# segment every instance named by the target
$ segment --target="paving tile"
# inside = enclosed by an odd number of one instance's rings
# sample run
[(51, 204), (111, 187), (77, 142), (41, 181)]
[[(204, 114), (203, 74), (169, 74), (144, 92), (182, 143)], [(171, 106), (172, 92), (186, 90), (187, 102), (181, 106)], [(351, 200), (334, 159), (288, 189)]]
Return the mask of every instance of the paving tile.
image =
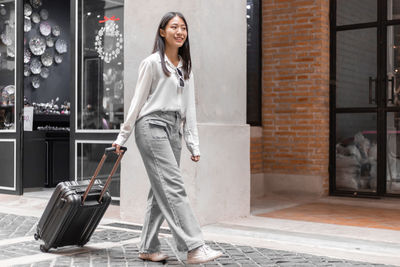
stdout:
[[(107, 229), (100, 227), (95, 231), (88, 244), (94, 247), (98, 244), (113, 244), (108, 248), (103, 248), (95, 250), (83, 250), (82, 252), (67, 256), (59, 255), (52, 260), (46, 260), (29, 264), (14, 265), (14, 266), (31, 267), (54, 266), (59, 267), (92, 266), (96, 267), (111, 266), (191, 266), (186, 264), (186, 253), (176, 251), (173, 238), (169, 236), (165, 238), (160, 239), (162, 250), (169, 255), (168, 261), (161, 263), (156, 263), (139, 260), (138, 256), (139, 251), (137, 243), (130, 243), (122, 244), (121, 241), (128, 241), (140, 237), (140, 233), (130, 231), (133, 230), (141, 230), (141, 226), (131, 226), (123, 224), (113, 224), (112, 226), (120, 229)], [(310, 267), (317, 266), (341, 267), (348, 266), (358, 266), (389, 267), (386, 265), (375, 265), (366, 263), (342, 260), (316, 256), (307, 254), (247, 246), (237, 246), (232, 244), (220, 242), (206, 241), (207, 245), (224, 253), (222, 257), (213, 261), (200, 265), (191, 265), (195, 266), (241, 266), (245, 267), (260, 266), (267, 267), (306, 266)], [(7, 240), (7, 239), (32, 235), (32, 241), (28, 241), (12, 244), (0, 246), (0, 259), (11, 259), (23, 256), (35, 255), (41, 253), (38, 246), (42, 242), (33, 240), (33, 234), (36, 230), (37, 218), (26, 216), (19, 216), (8, 214), (0, 213), (0, 240)], [(169, 234), (169, 230), (164, 230), (165, 234)]]
[(257, 216), (283, 219), (307, 221), (313, 222), (334, 224), (343, 225), (363, 227), (387, 229), (392, 230), (400, 230), (400, 214), (397, 209), (386, 209), (370, 207), (364, 207), (340, 204), (326, 203), (309, 203), (279, 210), (258, 215)]

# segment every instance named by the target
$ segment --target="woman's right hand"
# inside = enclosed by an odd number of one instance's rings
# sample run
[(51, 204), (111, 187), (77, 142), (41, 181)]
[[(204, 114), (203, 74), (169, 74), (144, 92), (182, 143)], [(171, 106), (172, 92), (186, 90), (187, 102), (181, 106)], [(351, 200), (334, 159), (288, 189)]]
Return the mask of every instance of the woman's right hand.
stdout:
[(121, 146), (115, 143), (114, 144), (113, 142), (112, 147), (115, 147), (116, 148), (115, 153), (120, 154), (121, 152), (120, 148)]

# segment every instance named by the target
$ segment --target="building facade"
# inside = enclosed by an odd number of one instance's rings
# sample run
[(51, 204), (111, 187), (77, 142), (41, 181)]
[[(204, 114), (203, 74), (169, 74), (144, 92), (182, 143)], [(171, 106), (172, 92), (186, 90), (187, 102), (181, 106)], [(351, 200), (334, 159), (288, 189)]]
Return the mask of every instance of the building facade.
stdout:
[[(63, 0), (63, 9), (48, 0), (42, 2), (42, 6), (31, 6), (28, 0), (13, 0), (0, 6), (0, 29), (2, 33), (0, 75), (1, 94), (0, 113), (0, 146), (5, 153), (0, 163), (4, 174), (0, 178), (0, 192), (22, 194), (25, 189), (56, 185), (63, 169), (62, 178), (80, 180), (90, 178), (102, 151), (115, 139), (133, 96), (140, 62), (151, 53), (159, 20), (167, 12), (173, 10), (183, 12), (188, 22), (196, 90), (197, 115), (201, 147), (201, 161), (195, 165), (184, 147), (182, 157), (182, 171), (190, 199), (201, 224), (205, 224), (250, 214), (251, 199), (277, 194), (319, 196), (334, 195), (359, 196), (398, 196), (400, 192), (399, 129), (399, 48), (400, 2), (395, 0), (268, 0), (168, 1), (168, 6), (157, 1), (89, 0)], [(132, 137), (127, 144), (129, 150), (111, 187), (112, 195), (120, 202), (122, 219), (141, 222), (145, 211), (149, 183), (135, 141)], [(52, 65), (42, 58), (44, 51), (54, 51), (54, 62), (47, 77), (41, 76), (31, 58)], [(24, 107), (35, 108), (32, 129), (26, 130), (21, 116)], [(32, 103), (49, 101), (59, 95), (71, 104), (56, 111), (55, 103)], [(64, 31), (49, 34), (47, 24), (56, 29), (62, 23)], [(109, 161), (99, 178), (104, 179), (112, 165)], [(66, 39), (52, 49), (51, 42), (62, 38)], [(45, 49), (29, 44), (37, 39)], [(64, 131), (62, 141), (59, 134), (53, 135), (54, 129)], [(57, 156), (60, 143), (66, 151)], [(37, 14), (45, 22), (42, 30)], [(35, 51), (37, 55), (26, 57)]]
[[(59, 181), (72, 180), (79, 181), (91, 178), (104, 150), (115, 140), (134, 93), (139, 63), (151, 54), (158, 23), (167, 11), (179, 11), (184, 14), (188, 22), (195, 80), (198, 125), (201, 145), (201, 161), (196, 164), (191, 162), (189, 152), (184, 148), (181, 163), (185, 184), (196, 214), (202, 224), (250, 214), (250, 157), (249, 152), (250, 128), (246, 122), (246, 1), (184, 1), (176, 0), (163, 3), (159, 1), (87, 0), (76, 0), (50, 1), (13, 0), (0, 3), (0, 32), (2, 36), (0, 46), (0, 146), (2, 153), (1, 161), (0, 192), (15, 194), (55, 187)], [(122, 218), (140, 223), (145, 212), (149, 184), (142, 160), (136, 148), (134, 138), (130, 138), (127, 144), (129, 150), (111, 183), (110, 190), (114, 200), (120, 204)], [(112, 167), (114, 155), (110, 155), (98, 177), (104, 181)]]
[(262, 5), (262, 126), (252, 127), (251, 147), (252, 195), (257, 197), (272, 193), (309, 194), (319, 196), (328, 194), (329, 186), (329, 50), (329, 1), (325, 0), (306, 1), (300, 0), (277, 1), (271, 0), (263, 0)]
[(399, 111), (399, 80), (398, 33), (400, 2), (391, 0), (348, 1), (336, 0), (290, 0), (274, 1), (264, 0), (262, 7), (262, 124), (251, 129), (251, 152), (252, 196), (256, 197), (277, 193), (297, 195), (303, 194), (317, 196), (332, 195), (380, 197), (385, 196), (399, 197)]

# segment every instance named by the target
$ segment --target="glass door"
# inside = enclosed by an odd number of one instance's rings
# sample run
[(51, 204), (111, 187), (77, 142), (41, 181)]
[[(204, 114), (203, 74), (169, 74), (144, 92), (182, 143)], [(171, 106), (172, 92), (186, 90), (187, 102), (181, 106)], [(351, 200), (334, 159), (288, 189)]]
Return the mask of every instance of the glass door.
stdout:
[(387, 0), (383, 1), (375, 0), (331, 0), (331, 7), (332, 17), (331, 24), (331, 92), (335, 95), (331, 103), (331, 127), (334, 133), (331, 138), (331, 154), (330, 189), (332, 194), (343, 194), (385, 196), (400, 196), (400, 0)]
[[(116, 138), (124, 118), (124, 82), (123, 45), (124, 41), (123, 28), (124, 0), (73, 0), (74, 4), (75, 50), (75, 85), (72, 93), (74, 101), (71, 108), (73, 112), (71, 119), (71, 139), (70, 156), (72, 164), (72, 173), (76, 180), (90, 179), (93, 174), (105, 148), (110, 146)], [(114, 200), (118, 200), (120, 192), (120, 167), (114, 176), (109, 189)], [(103, 168), (98, 177), (100, 179), (106, 179), (115, 161), (116, 155), (112, 153), (105, 163)]]
[(386, 187), (387, 193), (394, 194), (400, 194), (400, 112), (387, 112), (387, 153), (386, 160), (387, 158)]
[(400, 0), (387, 0), (387, 15), (388, 23), (393, 24), (388, 26), (387, 27), (387, 38), (386, 69), (387, 73), (386, 94), (385, 98), (387, 107), (386, 118), (386, 192), (389, 194), (393, 194), (400, 195), (400, 22), (398, 21), (400, 18)]
[[(377, 4), (377, 0), (338, 0), (331, 2), (332, 12), (336, 13), (331, 22), (332, 35), (331, 50), (332, 61), (331, 66), (331, 79), (335, 79), (334, 88), (335, 96), (331, 101), (335, 104), (332, 108), (334, 112), (331, 117), (331, 130), (334, 134), (331, 142), (331, 163), (333, 162), (335, 168), (331, 168), (331, 180), (330, 187), (331, 193), (340, 194), (365, 195), (376, 195), (378, 190), (377, 153), (380, 146), (378, 132), (379, 81), (380, 75), (378, 67), (379, 59), (379, 51), (378, 38), (379, 34)], [(357, 17), (352, 11), (357, 10)]]
[(0, 3), (0, 152), (0, 168), (1, 172), (0, 179), (0, 193), (22, 194), (22, 186), (21, 173), (22, 165), (20, 149), (21, 134), (22, 116), (21, 112), (23, 95), (21, 94), (23, 86), (22, 66), (23, 36), (23, 16), (18, 14), (23, 14), (23, 0), (2, 0)]

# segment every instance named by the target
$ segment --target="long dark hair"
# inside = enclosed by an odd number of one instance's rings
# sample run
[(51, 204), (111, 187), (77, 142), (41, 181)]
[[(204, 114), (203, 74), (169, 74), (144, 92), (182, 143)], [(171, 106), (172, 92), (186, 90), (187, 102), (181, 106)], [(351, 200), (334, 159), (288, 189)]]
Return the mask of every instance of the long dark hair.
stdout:
[(178, 55), (182, 56), (183, 63), (182, 67), (183, 71), (184, 79), (188, 79), (191, 71), (191, 61), (190, 50), (189, 39), (188, 26), (186, 20), (183, 15), (179, 12), (167, 12), (163, 17), (160, 22), (159, 26), (157, 29), (153, 51), (153, 53), (158, 51), (160, 55), (163, 72), (168, 76), (171, 74), (166, 67), (165, 62), (165, 39), (160, 34), (160, 29), (166, 30), (165, 29), (169, 21), (176, 16), (180, 17), (184, 22), (186, 26), (187, 37), (184, 43), (178, 50)]

